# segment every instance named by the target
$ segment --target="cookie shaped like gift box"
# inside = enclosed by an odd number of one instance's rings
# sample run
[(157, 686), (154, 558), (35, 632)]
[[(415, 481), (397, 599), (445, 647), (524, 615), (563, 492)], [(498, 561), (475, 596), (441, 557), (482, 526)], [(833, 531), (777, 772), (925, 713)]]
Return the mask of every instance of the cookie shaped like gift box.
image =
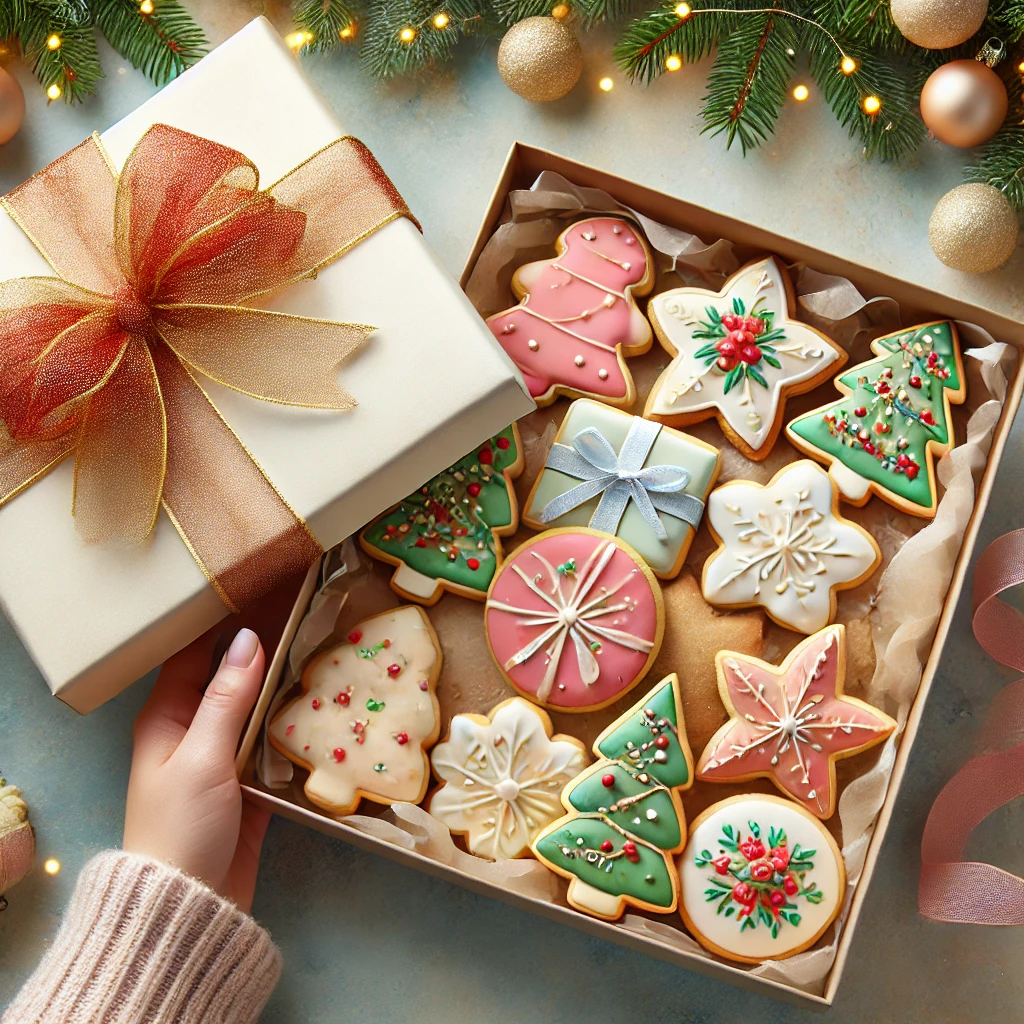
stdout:
[[(1024, 345), (1024, 327), (1007, 318), (519, 143), (509, 156), (463, 279), (467, 292), (542, 404), (486, 441), (468, 437), (445, 469), (367, 521), (306, 580), (238, 757), (247, 795), (277, 812), (366, 849), (642, 952), (774, 996), (822, 1008), (834, 1000), (927, 696), (1024, 382), (1013, 347)], [(444, 662), (436, 679), (411, 658), (397, 632), (367, 648), (363, 623), (380, 621), (400, 613), (435, 630)], [(322, 799), (319, 778), (369, 794), (358, 803)], [(644, 243), (644, 288), (629, 288), (638, 258), (617, 248), (633, 237)], [(317, 666), (353, 665), (361, 669), (315, 692)], [(622, 327), (645, 314), (655, 320), (653, 350)], [(419, 744), (429, 748), (435, 694), (440, 719), (426, 779)], [(672, 407), (642, 415), (660, 393)], [(541, 242), (536, 213), (552, 211)], [(399, 783), (423, 799), (396, 800)], [(558, 374), (537, 376), (542, 356)]]
[[(0, 210), (0, 279), (42, 279), (1, 286), (7, 326), (29, 347), (73, 326), (62, 342), (75, 372), (67, 386), (55, 358), (35, 380), (38, 406), (17, 407), (16, 396), (30, 391), (22, 364), (3, 364), (0, 453), (0, 527), (0, 602), (51, 689), (76, 710), (89, 711), (241, 605), (335, 544), (461, 455), (467, 439), (484, 440), (533, 407), (516, 372), (460, 290), (439, 265), (396, 189), (362, 142), (350, 140), (267, 21), (259, 18), (122, 121), (65, 156), (10, 195)], [(11, 313), (47, 308), (40, 331)], [(132, 202), (115, 230), (116, 188)], [(89, 292), (58, 284), (55, 272)], [(71, 496), (78, 461), (75, 517)], [(74, 362), (88, 349), (92, 363)]]

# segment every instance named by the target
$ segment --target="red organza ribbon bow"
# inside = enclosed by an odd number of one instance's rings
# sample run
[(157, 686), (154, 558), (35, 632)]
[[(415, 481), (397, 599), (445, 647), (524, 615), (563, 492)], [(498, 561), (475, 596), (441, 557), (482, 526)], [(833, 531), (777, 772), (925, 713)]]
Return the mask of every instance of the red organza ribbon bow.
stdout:
[(205, 573), (230, 608), (243, 606), (318, 557), (319, 545), (216, 410), (197, 380), (199, 374), (258, 399), (312, 408), (347, 409), (356, 403), (336, 383), (336, 365), (364, 341), (373, 328), (252, 309), (246, 302), (307, 277), (395, 218), (412, 215), (367, 148), (352, 138), (339, 139), (263, 191), (253, 162), (229, 147), (159, 124), (144, 134), (118, 176), (95, 135), (0, 201), (58, 275), (0, 282), (0, 505), (37, 481), (68, 455), (75, 455), (73, 512), (79, 532), (89, 541), (139, 543), (149, 536), (162, 505)]

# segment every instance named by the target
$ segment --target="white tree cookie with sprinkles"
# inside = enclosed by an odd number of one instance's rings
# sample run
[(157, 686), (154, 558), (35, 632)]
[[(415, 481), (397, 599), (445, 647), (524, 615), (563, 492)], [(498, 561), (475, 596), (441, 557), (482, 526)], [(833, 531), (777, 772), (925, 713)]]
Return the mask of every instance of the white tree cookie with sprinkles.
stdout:
[(529, 854), (530, 845), (542, 829), (564, 814), (560, 799), (561, 789), (584, 769), (589, 759), (584, 744), (568, 735), (554, 735), (550, 718), (543, 710), (517, 696), (496, 706), (487, 716), (460, 713), (452, 718), (448, 735), (431, 753), (433, 772), (443, 784), (431, 794), (427, 810), (456, 834), (464, 836), (470, 853), (493, 860), (516, 858)]
[(897, 727), (896, 721), (866, 702), (845, 695), (845, 628), (834, 624), (800, 642), (778, 667), (734, 652), (722, 651), (716, 657), (720, 696), (731, 717), (710, 740), (697, 763), (696, 776), (703, 781), (734, 783), (761, 777), (770, 779), (781, 791), (824, 820), (834, 813), (837, 800), (835, 760), (852, 756), (884, 741)]
[(487, 319), (491, 332), (523, 374), (526, 385), (539, 406), (549, 405), (559, 396), (592, 397), (611, 405), (630, 406), (636, 399), (635, 385), (623, 357), (647, 353), (653, 341), (650, 325), (636, 304), (636, 297), (649, 293), (654, 283), (654, 269), (649, 247), (631, 222), (622, 218), (605, 216), (579, 220), (563, 231), (556, 242), (557, 256), (518, 268), (511, 282), (519, 304)]
[(730, 442), (748, 458), (760, 461), (767, 457), (780, 433), (786, 398), (812, 390), (842, 366), (847, 358), (846, 352), (826, 336), (793, 317), (794, 299), (788, 273), (774, 256), (747, 264), (728, 279), (720, 293), (688, 286), (657, 294), (648, 304), (648, 315), (659, 339), (673, 359), (649, 393), (644, 416), (679, 428), (715, 416)]
[(795, 803), (771, 795), (751, 794), (728, 799), (712, 805), (693, 821), (680, 863), (682, 894), (679, 911), (690, 933), (703, 947), (726, 959), (747, 964), (784, 959), (809, 948), (823, 936), (840, 911), (845, 896), (846, 872), (841, 853), (831, 834), (815, 818)]
[(836, 591), (853, 588), (866, 581), (882, 562), (878, 545), (866, 530), (839, 515), (839, 492), (829, 475), (815, 463), (803, 459), (784, 468), (765, 486), (750, 481), (731, 481), (712, 492), (708, 505), (708, 525), (720, 548), (705, 562), (702, 582), (703, 596), (709, 603), (722, 608), (762, 607), (774, 621), (789, 629), (808, 634), (826, 627), (836, 615)]
[(363, 620), (347, 635), (347, 641), (314, 657), (301, 676), (302, 695), (285, 706), (274, 719), (268, 731), (269, 741), (281, 754), (310, 772), (303, 791), (311, 802), (337, 816), (353, 813), (362, 798), (387, 805), (399, 801), (419, 803), (427, 791), (429, 776), (428, 750), (440, 733), (440, 715), (435, 689), (442, 662), (440, 645), (425, 612), (416, 606), (403, 606)]

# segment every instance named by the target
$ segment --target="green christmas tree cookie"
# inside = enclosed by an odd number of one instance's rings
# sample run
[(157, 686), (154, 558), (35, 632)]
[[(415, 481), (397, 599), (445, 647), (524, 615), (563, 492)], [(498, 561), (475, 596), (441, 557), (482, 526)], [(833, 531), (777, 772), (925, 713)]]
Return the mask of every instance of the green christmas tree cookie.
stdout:
[(550, 869), (570, 880), (567, 899), (574, 908), (606, 920), (619, 919), (627, 905), (659, 913), (673, 913), (679, 900), (679, 879), (672, 855), (684, 847), (686, 840), (685, 817), (678, 792), (693, 784), (693, 761), (686, 737), (677, 675), (669, 675), (599, 736), (592, 750), (601, 759), (570, 783), (562, 793), (562, 802), (568, 813), (540, 834), (532, 846), (535, 856)]
[(966, 387), (956, 327), (947, 320), (903, 330), (874, 340), (870, 346), (878, 358), (858, 365), (836, 378), (835, 385), (846, 397), (792, 420), (785, 431), (793, 446), (830, 466), (830, 472), (844, 498), (857, 506), (865, 504), (873, 492), (905, 512), (927, 518), (934, 517), (937, 505), (934, 459), (955, 445), (950, 405), (965, 401)]
[(523, 468), (522, 445), (514, 423), (437, 476), (365, 527), (360, 536), (361, 545), (371, 556), (396, 566), (390, 585), (402, 597), (428, 606), (435, 604), (446, 590), (483, 601), (501, 556), (500, 537), (513, 534), (518, 527), (518, 509), (512, 481)]

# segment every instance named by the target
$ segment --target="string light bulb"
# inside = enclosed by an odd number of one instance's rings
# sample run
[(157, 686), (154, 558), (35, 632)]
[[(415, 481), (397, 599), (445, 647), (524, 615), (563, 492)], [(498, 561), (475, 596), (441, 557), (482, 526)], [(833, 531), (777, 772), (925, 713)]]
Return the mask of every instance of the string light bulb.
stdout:
[(57, 51), (62, 45), (62, 39), (58, 34), (54, 33), (49, 36), (46, 42), (47, 48), (51, 51)]
[(849, 75), (855, 72), (857, 68), (857, 64), (854, 59), (846, 55), (844, 55), (840, 65), (840, 69), (844, 75)]
[(551, 11), (551, 17), (557, 20), (564, 20), (570, 12), (568, 6), (562, 2), (554, 6)]
[(862, 102), (862, 109), (869, 115), (875, 115), (881, 110), (881, 101), (877, 96), (869, 95), (864, 98)]
[(1018, 66), (1018, 70), (1022, 73), (1024, 73), (1024, 61), (1022, 61)]
[(809, 95), (809, 90), (807, 86), (803, 84), (798, 84), (793, 90), (792, 94), (795, 100), (799, 102), (802, 102), (808, 99)]
[(399, 38), (403, 43), (410, 43), (415, 40), (417, 34), (416, 29), (410, 26), (407, 26), (400, 31)]
[(432, 21), (434, 29), (442, 30), (448, 26), (450, 20), (448, 15), (444, 11), (436, 13)]
[(355, 29), (354, 24), (349, 24), (339, 29), (339, 37), (343, 40), (349, 40), (355, 36)]
[(677, 54), (670, 54), (665, 61), (666, 70), (672, 72), (680, 70), (683, 64), (682, 58)]
[[(313, 40), (314, 36), (311, 32), (303, 30), (296, 30), (286, 36), (285, 41), (289, 48), (296, 52), (308, 43)], [(151, 2), (151, 0), (143, 0), (143, 3)]]
[(600, 89), (605, 92), (609, 92), (613, 89), (614, 85), (612, 78), (608, 77), (603, 77), (598, 84)]
[(680, 20), (684, 20), (690, 17), (692, 9), (689, 3), (683, 2), (676, 5), (674, 12)]
[(150, 15), (154, 13), (154, 4), (153, 0), (142, 0), (139, 6), (140, 12), (144, 15)]
[(60, 861), (55, 858), (49, 858), (43, 863), (44, 871), (49, 875), (54, 876), (60, 873), (61, 867)]
[(60, 98), (62, 94), (62, 89), (58, 84), (54, 83), (47, 88), (46, 93), (49, 100), (54, 101)]

